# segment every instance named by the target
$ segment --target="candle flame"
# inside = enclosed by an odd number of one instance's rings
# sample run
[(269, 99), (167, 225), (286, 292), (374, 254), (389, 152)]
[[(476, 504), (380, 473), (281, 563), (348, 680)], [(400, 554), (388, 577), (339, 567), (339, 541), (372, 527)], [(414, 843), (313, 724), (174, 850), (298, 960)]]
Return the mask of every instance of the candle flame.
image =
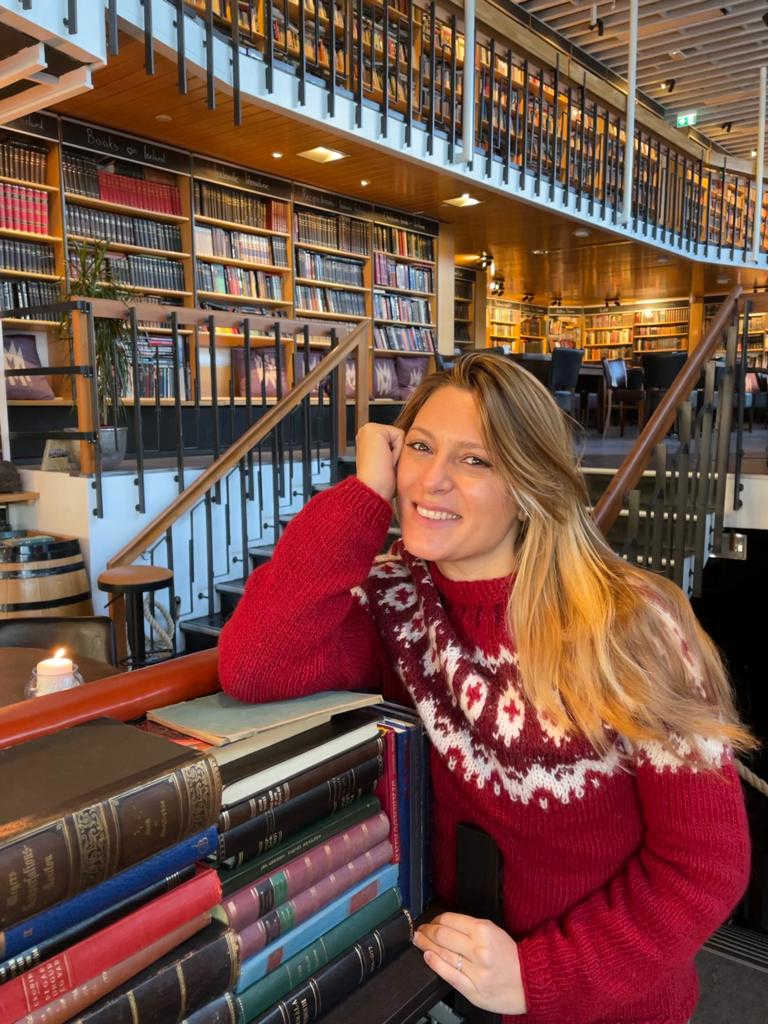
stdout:
[(60, 648), (55, 651), (53, 656), (56, 658), (63, 658), (66, 654), (66, 648)]

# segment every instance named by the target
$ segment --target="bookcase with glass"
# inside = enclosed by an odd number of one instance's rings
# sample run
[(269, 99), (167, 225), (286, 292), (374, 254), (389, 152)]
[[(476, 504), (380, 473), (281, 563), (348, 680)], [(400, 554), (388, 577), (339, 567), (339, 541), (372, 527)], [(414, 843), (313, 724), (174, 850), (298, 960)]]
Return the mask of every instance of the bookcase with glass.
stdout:
[[(54, 117), (36, 115), (16, 121), (0, 130), (0, 310), (19, 310), (13, 317), (3, 317), (3, 326), (6, 369), (15, 370), (67, 363), (68, 348), (60, 334), (58, 322), (41, 314), (25, 314), (21, 310), (58, 302), (65, 271), (59, 179), (58, 121)], [(6, 395), (10, 404), (64, 404), (72, 401), (71, 378), (62, 375), (11, 377), (6, 377)]]
[(466, 352), (475, 347), (474, 315), (475, 309), (474, 301), (475, 297), (475, 271), (461, 267), (456, 267), (454, 273), (454, 345), (457, 351)]

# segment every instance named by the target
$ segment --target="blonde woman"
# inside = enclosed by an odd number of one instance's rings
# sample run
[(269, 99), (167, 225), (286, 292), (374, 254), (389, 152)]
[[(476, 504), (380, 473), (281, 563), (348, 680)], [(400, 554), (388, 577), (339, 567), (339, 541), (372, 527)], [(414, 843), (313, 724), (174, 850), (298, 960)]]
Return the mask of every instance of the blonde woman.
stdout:
[[(367, 424), (357, 437), (357, 475), (313, 499), (285, 532), (270, 563), (255, 571), (220, 643), (220, 673), (223, 689), (246, 701), (275, 700), (339, 686), (374, 689), (415, 705), (430, 735), (434, 817), (433, 847), (436, 894), (449, 906), (455, 889), (455, 835), (458, 822), (471, 822), (489, 832), (502, 851), (504, 926), (448, 912), (415, 933), (427, 964), (477, 1006), (532, 1024), (685, 1024), (694, 1010), (698, 988), (693, 956), (742, 895), (749, 871), (749, 841), (742, 797), (730, 751), (754, 742), (736, 717), (722, 663), (678, 588), (617, 558), (594, 527), (563, 416), (544, 387), (522, 369), (499, 356), (475, 353), (423, 381), (393, 426)], [(382, 556), (394, 498), (403, 538)]]

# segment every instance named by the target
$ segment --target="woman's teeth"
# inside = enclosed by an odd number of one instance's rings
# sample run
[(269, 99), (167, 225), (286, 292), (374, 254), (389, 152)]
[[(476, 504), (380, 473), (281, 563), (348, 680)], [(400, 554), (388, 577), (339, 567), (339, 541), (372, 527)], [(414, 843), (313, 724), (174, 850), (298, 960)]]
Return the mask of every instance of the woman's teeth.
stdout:
[(417, 513), (422, 517), (434, 520), (457, 520), (461, 518), (461, 516), (456, 514), (432, 510), (416, 505)]

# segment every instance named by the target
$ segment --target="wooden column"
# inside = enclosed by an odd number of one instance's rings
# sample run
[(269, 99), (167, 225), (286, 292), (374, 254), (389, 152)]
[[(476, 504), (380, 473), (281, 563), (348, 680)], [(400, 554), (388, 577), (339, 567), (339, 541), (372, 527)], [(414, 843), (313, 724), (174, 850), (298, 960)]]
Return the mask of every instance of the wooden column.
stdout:
[(455, 232), (452, 225), (441, 224), (437, 241), (436, 292), (436, 308), (435, 312), (437, 327), (437, 349), (441, 354), (450, 355), (454, 350), (454, 308), (455, 286), (454, 268), (455, 264)]

